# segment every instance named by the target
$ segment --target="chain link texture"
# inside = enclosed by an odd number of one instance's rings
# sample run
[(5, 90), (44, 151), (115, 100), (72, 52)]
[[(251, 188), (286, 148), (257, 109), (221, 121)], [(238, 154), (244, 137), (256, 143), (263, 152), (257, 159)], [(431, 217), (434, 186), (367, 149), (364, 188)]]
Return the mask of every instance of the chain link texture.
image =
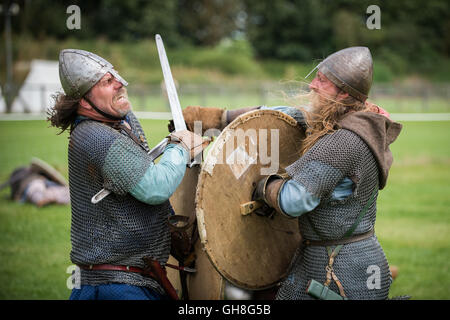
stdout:
[[(69, 145), (69, 181), (72, 211), (71, 230), (72, 249), (70, 256), (73, 263), (89, 265), (94, 264), (108, 264), (144, 267), (142, 257), (151, 256), (164, 265), (168, 259), (170, 248), (170, 235), (167, 219), (173, 211), (169, 201), (153, 206), (139, 201), (133, 197), (129, 193), (140, 180), (151, 163), (146, 151), (129, 137), (124, 131), (120, 132), (103, 123), (85, 119), (71, 133)], [(122, 283), (150, 287), (163, 294), (163, 290), (155, 280), (135, 273), (118, 271), (93, 271), (81, 270), (81, 284), (96, 285), (108, 283)], [(133, 133), (142, 140), (144, 147), (149, 148), (143, 131), (136, 117), (130, 111), (128, 118)], [(104, 187), (114, 192), (97, 204), (91, 204), (91, 197)]]
[[(377, 162), (367, 145), (361, 138), (350, 130), (341, 129), (323, 137), (298, 160), (286, 168), (287, 173), (296, 181), (303, 185), (308, 191), (320, 199), (320, 204), (316, 209), (299, 217), (299, 227), (303, 238), (311, 240), (330, 240), (341, 239), (345, 233), (352, 225), (363, 208), (369, 200), (372, 193), (379, 185)], [(387, 259), (375, 235), (367, 239), (344, 245), (337, 256), (333, 265), (334, 271), (343, 285), (346, 294), (349, 299), (387, 299), (392, 280)], [(326, 248), (321, 246), (299, 246), (291, 265), (290, 270), (277, 295), (277, 299), (314, 299), (306, 293), (307, 282), (312, 279), (322, 283), (326, 281), (326, 268), (329, 259)], [(354, 183), (353, 193), (347, 199), (336, 201), (331, 199), (332, 192), (341, 180), (348, 176)], [(376, 202), (375, 200), (353, 233), (355, 235), (367, 232), (374, 228), (376, 217)], [(368, 285), (372, 265), (379, 268), (379, 286)], [(333, 281), (329, 288), (339, 293), (338, 288)]]

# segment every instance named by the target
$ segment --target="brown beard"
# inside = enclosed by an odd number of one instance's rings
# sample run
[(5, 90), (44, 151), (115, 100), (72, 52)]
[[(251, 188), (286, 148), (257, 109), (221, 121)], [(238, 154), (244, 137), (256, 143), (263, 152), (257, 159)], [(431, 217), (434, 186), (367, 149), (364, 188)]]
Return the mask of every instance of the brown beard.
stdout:
[(306, 125), (307, 123), (306, 137), (303, 142), (301, 151), (301, 155), (307, 152), (319, 139), (328, 134), (330, 134), (339, 129), (338, 123), (346, 113), (364, 110), (364, 103), (357, 100), (350, 96), (342, 100), (337, 101), (328, 96), (322, 95), (312, 90), (306, 97), (309, 98), (310, 106), (309, 110), (301, 108), (305, 115)]
[[(125, 105), (130, 103), (128, 99), (128, 96), (127, 91), (125, 87), (121, 87), (118, 92), (113, 98), (112, 102), (115, 107), (115, 110), (121, 114), (121, 116), (124, 116), (128, 111), (124, 112), (121, 107)], [(119, 98), (120, 98), (123, 97), (126, 99), (124, 101), (118, 102)]]

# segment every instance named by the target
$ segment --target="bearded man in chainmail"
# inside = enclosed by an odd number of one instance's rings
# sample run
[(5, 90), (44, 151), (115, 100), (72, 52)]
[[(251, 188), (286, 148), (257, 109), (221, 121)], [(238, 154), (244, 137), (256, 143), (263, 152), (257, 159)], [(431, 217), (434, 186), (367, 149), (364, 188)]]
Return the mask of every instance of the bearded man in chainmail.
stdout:
[(329, 56), (319, 64), (317, 74), (310, 84), (310, 109), (287, 107), (254, 107), (228, 111), (217, 108), (188, 107), (184, 111), (184, 117), (190, 129), (195, 121), (202, 121), (203, 129), (222, 128), (241, 114), (258, 108), (279, 110), (293, 116), (306, 132), (299, 159), (286, 168), (287, 176), (271, 175), (259, 180), (252, 199), (263, 201), (268, 205), (259, 210), (260, 215), (271, 215), (274, 211), (289, 218), (298, 218), (300, 232), (304, 240), (293, 258), (288, 274), (277, 293), (276, 299), (387, 299), (392, 279), (386, 257), (374, 233), (377, 208), (376, 203), (378, 191), (385, 187), (393, 158), (389, 146), (401, 132), (401, 125), (390, 120), (387, 112), (366, 100), (372, 84), (373, 63), (369, 49), (365, 47), (351, 47), (339, 51)]
[[(164, 267), (168, 259), (171, 246), (168, 217), (174, 213), (168, 199), (183, 179), (187, 162), (195, 156), (201, 138), (186, 130), (171, 135), (160, 161), (156, 164), (148, 157), (149, 148), (143, 129), (132, 111), (125, 87), (127, 83), (117, 72), (110, 63), (97, 55), (83, 50), (66, 49), (61, 51), (59, 59), (59, 69), (60, 79), (64, 92), (56, 96), (54, 108), (48, 113), (51, 125), (70, 132), (68, 152), (70, 189), (72, 217), (71, 224), (71, 261), (80, 268), (81, 287), (73, 289), (70, 299), (161, 299), (167, 297), (166, 282), (149, 272), (144, 263), (144, 256)], [(98, 204), (91, 203), (91, 199), (102, 187), (113, 192)]]

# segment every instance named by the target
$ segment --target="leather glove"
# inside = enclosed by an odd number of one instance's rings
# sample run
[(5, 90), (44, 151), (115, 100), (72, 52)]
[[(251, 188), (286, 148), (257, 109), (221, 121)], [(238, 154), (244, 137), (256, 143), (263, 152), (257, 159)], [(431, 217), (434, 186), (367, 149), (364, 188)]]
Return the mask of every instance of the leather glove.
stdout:
[[(202, 134), (207, 130), (213, 128), (221, 130), (227, 125), (223, 122), (227, 120), (223, 118), (225, 110), (220, 108), (214, 107), (188, 106), (183, 111), (183, 116), (187, 126), (188, 130), (194, 132), (195, 126), (195, 122), (197, 121), (201, 122)], [(173, 121), (170, 122), (168, 128), (170, 133), (174, 130)]]
[(182, 130), (184, 131), (173, 132), (168, 136), (169, 140), (169, 143), (179, 143), (185, 150), (189, 152), (190, 156), (190, 159), (194, 159), (198, 154), (202, 152), (205, 147), (210, 143), (210, 139), (202, 137), (192, 132), (187, 130)]
[[(260, 108), (259, 106), (253, 107), (248, 107), (232, 110), (225, 110), (220, 108), (212, 107), (189, 106), (183, 110), (183, 116), (185, 120), (187, 128), (191, 131), (195, 131), (194, 129), (195, 121), (201, 121), (202, 127), (202, 134), (209, 129), (217, 129), (222, 130), (230, 123), (240, 115), (250, 111), (256, 110)], [(168, 127), (169, 133), (175, 130), (173, 120), (170, 120)]]
[(252, 195), (252, 200), (255, 201), (263, 202), (262, 206), (254, 211), (257, 214), (262, 216), (271, 217), (277, 212), (283, 213), (279, 205), (278, 197), (282, 187), (286, 181), (284, 176), (275, 174), (264, 177), (263, 179), (259, 180), (254, 191)]
[(268, 205), (265, 201), (264, 195), (264, 191), (266, 186), (267, 181), (267, 177), (262, 179), (257, 183), (255, 190), (253, 192), (252, 197), (252, 201), (257, 201), (261, 203), (263, 205), (254, 211), (254, 213), (258, 215), (268, 217), (272, 217), (276, 211)]

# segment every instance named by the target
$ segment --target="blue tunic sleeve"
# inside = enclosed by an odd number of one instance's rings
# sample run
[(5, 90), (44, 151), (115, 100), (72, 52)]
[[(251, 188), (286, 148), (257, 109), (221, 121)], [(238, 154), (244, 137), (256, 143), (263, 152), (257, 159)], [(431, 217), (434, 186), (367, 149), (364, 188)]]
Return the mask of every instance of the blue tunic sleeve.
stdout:
[(284, 184), (280, 194), (280, 207), (283, 211), (285, 213), (290, 216), (297, 217), (304, 213), (309, 212), (315, 209), (320, 203), (320, 199), (316, 197), (307, 191), (304, 186), (297, 182), (293, 180), (289, 180)]
[(143, 202), (152, 205), (160, 204), (169, 199), (181, 182), (185, 173), (189, 155), (185, 149), (179, 145), (169, 144), (165, 149), (163, 156), (157, 164), (151, 164), (140, 181), (130, 192), (134, 197)]
[[(289, 180), (284, 184), (280, 194), (280, 207), (283, 211), (286, 214), (293, 217), (298, 217), (307, 212), (314, 210), (320, 203), (320, 199), (309, 192), (306, 189), (302, 184), (294, 180)], [(344, 200), (353, 193), (353, 181), (346, 176), (336, 187), (333, 191), (331, 198), (331, 200)]]

